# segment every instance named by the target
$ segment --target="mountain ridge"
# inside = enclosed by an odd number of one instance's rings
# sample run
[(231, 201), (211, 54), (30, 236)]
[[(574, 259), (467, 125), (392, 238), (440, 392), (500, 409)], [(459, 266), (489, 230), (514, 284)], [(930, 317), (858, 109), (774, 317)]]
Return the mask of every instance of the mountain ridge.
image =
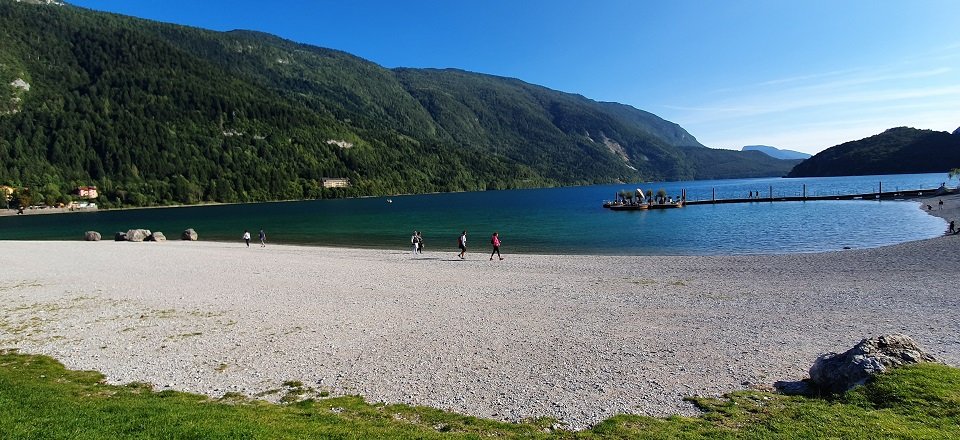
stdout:
[(829, 148), (798, 164), (786, 177), (811, 177), (853, 175), (903, 174), (946, 172), (952, 168), (960, 167), (960, 136), (944, 132), (906, 127), (896, 127), (863, 139), (847, 142)]
[(775, 147), (763, 145), (751, 145), (742, 147), (741, 151), (759, 151), (775, 158), (787, 160), (803, 160), (812, 157), (811, 154), (795, 151), (794, 150), (780, 149)]

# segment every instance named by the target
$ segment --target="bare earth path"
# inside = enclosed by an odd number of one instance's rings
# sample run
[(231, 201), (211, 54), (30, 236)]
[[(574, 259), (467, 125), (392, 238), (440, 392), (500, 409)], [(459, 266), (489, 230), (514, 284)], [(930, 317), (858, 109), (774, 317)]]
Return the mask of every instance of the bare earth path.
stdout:
[(557, 417), (573, 428), (582, 428), (617, 413), (668, 414), (692, 412), (682, 396), (710, 395), (802, 378), (817, 354), (846, 349), (864, 337), (893, 332), (906, 332), (953, 366), (960, 364), (960, 235), (881, 248), (817, 254), (724, 257), (626, 257), (507, 255), (504, 261), (488, 261), (480, 252), (469, 253), (467, 262), (454, 258), (454, 250), (415, 258), (407, 252), (282, 246), (250, 247), (232, 243), (0, 242), (0, 347), (54, 356), (71, 368), (100, 370), (114, 383), (137, 381), (216, 396), (233, 391), (252, 395), (279, 388), (283, 381), (294, 380), (333, 394), (360, 394), (372, 401), (405, 402), (508, 420), (539, 416)]

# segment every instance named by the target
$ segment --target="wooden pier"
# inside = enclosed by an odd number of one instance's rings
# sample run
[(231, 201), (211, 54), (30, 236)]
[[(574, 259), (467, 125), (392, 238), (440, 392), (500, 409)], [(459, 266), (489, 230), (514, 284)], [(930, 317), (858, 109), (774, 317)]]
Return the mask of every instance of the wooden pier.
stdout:
[(794, 196), (774, 196), (770, 195), (748, 198), (713, 199), (699, 200), (686, 200), (685, 205), (727, 204), (734, 203), (777, 202), (815, 201), (826, 200), (892, 200), (913, 198), (917, 198), (927, 196), (934, 196), (937, 192), (938, 188), (926, 189), (883, 192), (875, 192), (859, 194), (835, 195), (824, 195), (810, 196), (806, 195)]

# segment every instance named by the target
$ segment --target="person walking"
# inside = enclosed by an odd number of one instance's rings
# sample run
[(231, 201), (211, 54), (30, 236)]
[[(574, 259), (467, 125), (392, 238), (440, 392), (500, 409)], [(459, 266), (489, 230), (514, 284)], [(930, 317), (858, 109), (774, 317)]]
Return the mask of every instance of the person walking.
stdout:
[(251, 236), (248, 230), (245, 230), (242, 237), (245, 242), (247, 247), (249, 247)]
[(939, 205), (938, 210), (942, 210), (944, 204), (942, 199), (939, 199), (938, 204)]
[(496, 254), (500, 260), (504, 260), (503, 259), (500, 253), (500, 247), (501, 243), (499, 239), (498, 232), (494, 232), (491, 239), (491, 243), (493, 247), (493, 250), (490, 257), (490, 261), (494, 260), (493, 259), (493, 255)]
[(949, 224), (949, 233), (952, 234), (956, 234), (957, 232), (955, 225), (955, 221), (951, 220)]
[(461, 259), (465, 259), (465, 254), (467, 249), (466, 245), (467, 239), (467, 233), (464, 229), (458, 240), (458, 246), (461, 252), (460, 252), (459, 256)]
[(420, 231), (416, 231), (415, 233), (417, 241), (417, 252), (418, 254), (422, 254), (424, 245), (422, 234)]
[(411, 236), (412, 254), (416, 255), (418, 252), (419, 248), (418, 235), (418, 231), (413, 231), (413, 235)]
[(259, 231), (259, 238), (261, 245), (262, 248), (266, 247), (265, 246), (265, 242), (266, 238), (264, 230), (261, 228)]

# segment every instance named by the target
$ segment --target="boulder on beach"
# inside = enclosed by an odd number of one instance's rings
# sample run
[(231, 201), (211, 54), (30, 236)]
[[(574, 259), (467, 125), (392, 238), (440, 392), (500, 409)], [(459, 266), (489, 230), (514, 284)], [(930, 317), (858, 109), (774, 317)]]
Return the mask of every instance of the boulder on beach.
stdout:
[(193, 241), (197, 241), (198, 237), (198, 236), (197, 232), (192, 228), (191, 228), (184, 230), (181, 236), (181, 239), (184, 240)]
[(137, 242), (141, 242), (145, 240), (152, 235), (152, 231), (145, 229), (131, 229), (126, 232), (126, 241)]
[(911, 337), (901, 334), (891, 334), (863, 340), (851, 349), (841, 354), (829, 353), (819, 356), (810, 369), (810, 386), (821, 392), (832, 393), (844, 392), (856, 386), (864, 384), (875, 375), (896, 367), (924, 362), (939, 362), (934, 356), (924, 350)]
[(86, 231), (84, 234), (84, 240), (87, 241), (100, 241), (102, 237), (100, 233), (95, 231)]
[(166, 241), (166, 239), (165, 235), (161, 232), (153, 232), (148, 238), (149, 241), (159, 242)]
[(126, 233), (124, 232), (116, 232), (114, 238), (115, 241), (126, 241)]

